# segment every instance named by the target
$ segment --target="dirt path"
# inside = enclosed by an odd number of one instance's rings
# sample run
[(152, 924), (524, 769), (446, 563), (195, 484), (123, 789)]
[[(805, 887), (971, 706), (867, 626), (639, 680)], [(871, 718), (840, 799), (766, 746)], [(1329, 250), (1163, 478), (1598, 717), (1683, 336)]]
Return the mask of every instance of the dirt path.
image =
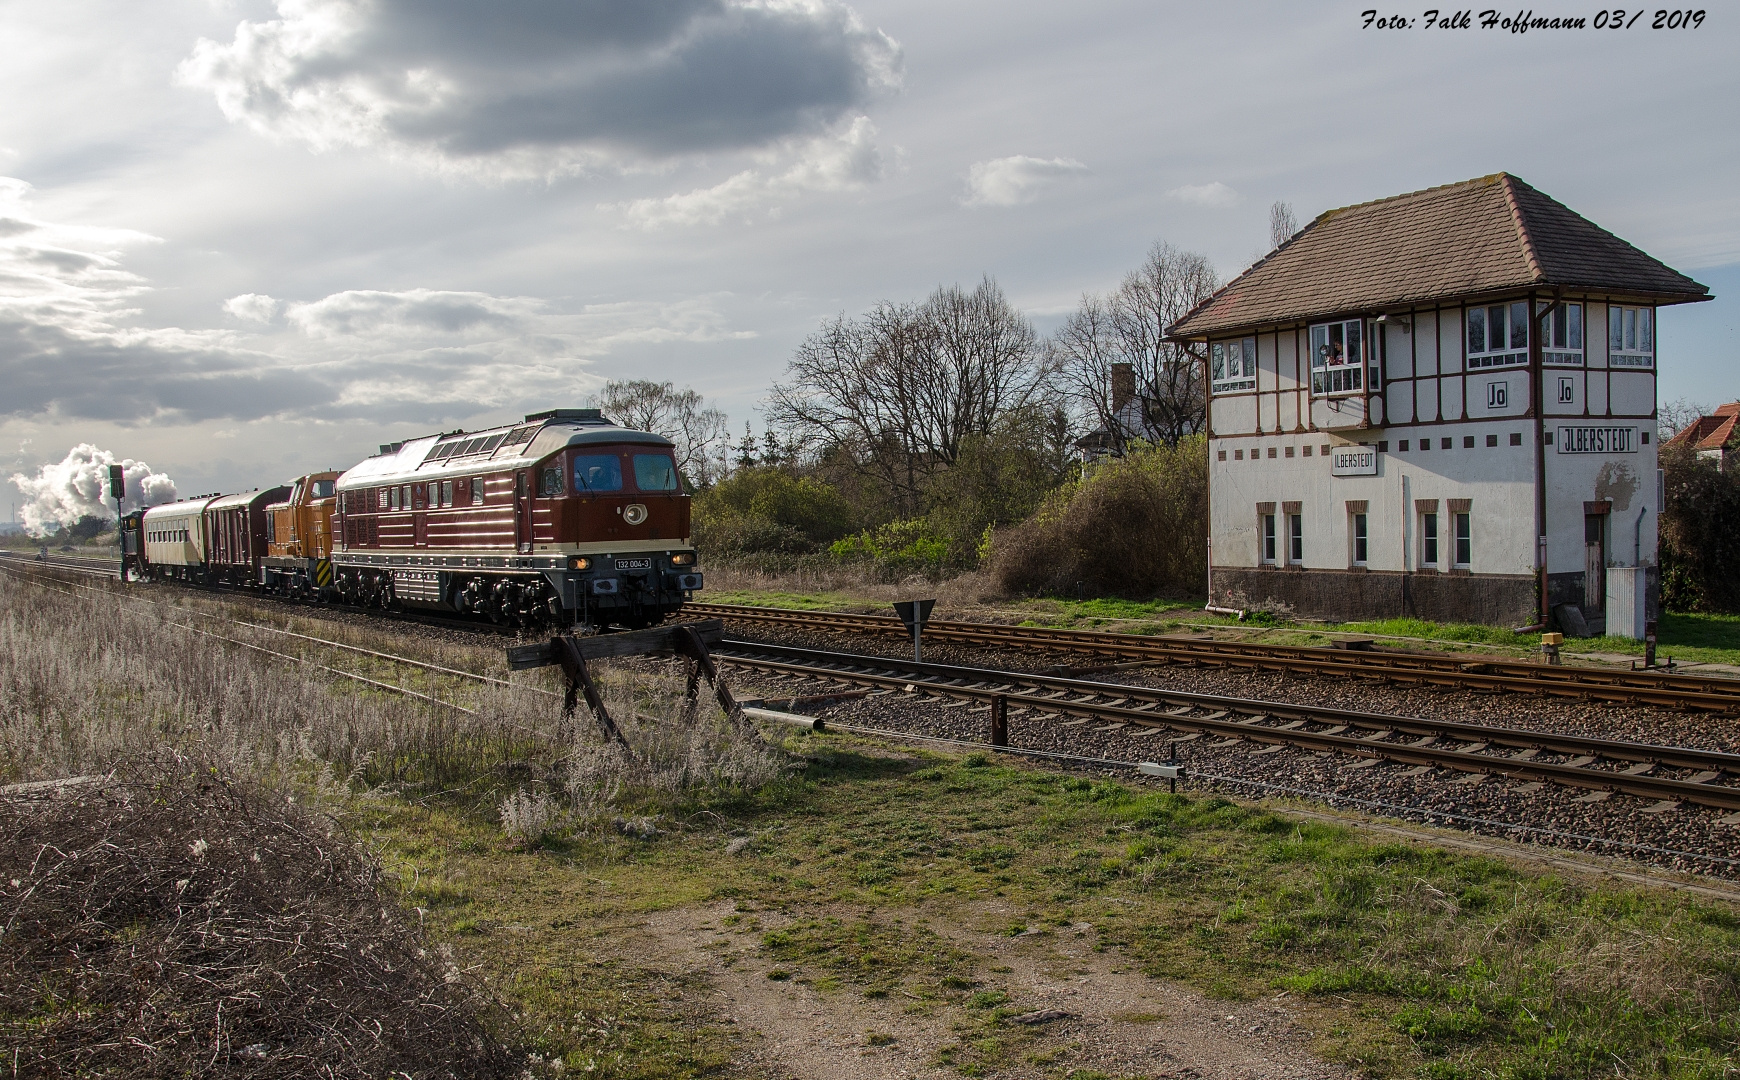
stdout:
[[(1064, 1069), (1090, 1069), (1117, 1076), (1212, 1080), (1348, 1080), (1354, 1074), (1311, 1057), (1307, 1035), (1273, 1003), (1220, 1003), (1129, 969), (1114, 952), (1094, 952), (1092, 927), (1080, 924), (1054, 931), (1035, 931), (1015, 937), (977, 932), (961, 926), (938, 927), (955, 945), (982, 958), (984, 986), (1002, 990), (1027, 1014), (1051, 1012), (1062, 1015), (1026, 1026), (1037, 1038), (1021, 1061), (997, 1071), (997, 1076), (1038, 1077)], [(767, 978), (775, 963), (759, 950), (759, 933), (725, 923), (735, 907), (728, 902), (654, 914), (633, 943), (639, 964), (705, 977), (714, 989), (708, 1011), (731, 1020), (745, 1039), (749, 1071), (804, 1080), (870, 1080), (955, 1077), (960, 1074), (937, 1061), (937, 1051), (960, 1043), (959, 1015), (947, 1008), (916, 1010), (900, 998), (868, 999), (849, 987), (826, 991), (798, 978), (780, 982)], [(760, 929), (776, 928), (778, 920), (762, 912)]]

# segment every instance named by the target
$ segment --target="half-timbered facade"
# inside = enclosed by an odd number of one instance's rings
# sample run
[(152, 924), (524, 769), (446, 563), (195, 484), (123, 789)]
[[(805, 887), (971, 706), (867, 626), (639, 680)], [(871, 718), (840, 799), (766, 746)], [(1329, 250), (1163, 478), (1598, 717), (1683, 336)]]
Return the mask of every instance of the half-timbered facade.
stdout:
[(1656, 465), (1656, 317), (1663, 306), (1711, 299), (1709, 291), (1507, 173), (1327, 212), (1170, 328), (1171, 339), (1199, 343), (1207, 357), (1212, 605), (1283, 605), (1297, 613), (1338, 617), (1404, 616), (1515, 625), (1545, 621), (1554, 608), (1576, 607), (1560, 621), (1598, 621), (1614, 590), (1648, 591), (1653, 612), (1658, 480)]

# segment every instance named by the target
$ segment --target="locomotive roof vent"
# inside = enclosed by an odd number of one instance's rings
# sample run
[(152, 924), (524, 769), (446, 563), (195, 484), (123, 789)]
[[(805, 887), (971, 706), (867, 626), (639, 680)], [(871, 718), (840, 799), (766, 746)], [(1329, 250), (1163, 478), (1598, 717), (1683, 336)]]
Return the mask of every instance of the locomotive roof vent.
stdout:
[(554, 409), (526, 415), (524, 419), (528, 422), (551, 420), (583, 423), (602, 424), (611, 423), (603, 415), (601, 409)]
[(385, 444), (380, 444), (379, 451), (379, 455), (384, 455), (398, 452), (404, 446), (404, 442), (400, 442)]

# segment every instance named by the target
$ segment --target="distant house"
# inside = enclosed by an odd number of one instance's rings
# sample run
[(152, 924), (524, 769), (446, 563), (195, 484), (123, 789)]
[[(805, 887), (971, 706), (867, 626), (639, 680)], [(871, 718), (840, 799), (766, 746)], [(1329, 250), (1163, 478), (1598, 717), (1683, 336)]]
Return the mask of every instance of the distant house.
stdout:
[(1636, 627), (1656, 596), (1656, 315), (1663, 306), (1709, 300), (1706, 289), (1513, 176), (1502, 173), (1327, 212), (1169, 328), (1168, 339), (1206, 346), (1213, 604), (1281, 604), (1299, 613), (1338, 617), (1403, 617), (1513, 625), (1540, 623), (1553, 608), (1563, 623), (1598, 626), (1610, 589), (1635, 587), (1625, 602), (1627, 627)]
[(1740, 401), (1719, 406), (1712, 415), (1699, 418), (1672, 437), (1666, 445), (1672, 446), (1690, 443), (1699, 457), (1715, 461), (1719, 467), (1727, 464), (1730, 456), (1740, 452)]
[(1107, 426), (1098, 427), (1075, 441), (1082, 462), (1090, 464), (1121, 453), (1126, 440), (1147, 435), (1146, 413), (1147, 401), (1138, 392), (1134, 367), (1131, 363), (1119, 362), (1110, 365), (1110, 410), (1112, 423), (1118, 429), (1116, 433)]

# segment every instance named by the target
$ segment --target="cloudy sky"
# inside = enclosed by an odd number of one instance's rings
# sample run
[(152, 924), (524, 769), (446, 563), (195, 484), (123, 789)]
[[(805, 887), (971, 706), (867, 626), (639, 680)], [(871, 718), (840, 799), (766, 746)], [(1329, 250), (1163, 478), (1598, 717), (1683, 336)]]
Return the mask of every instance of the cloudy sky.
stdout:
[(1663, 398), (1740, 398), (1736, 319), (1740, 290), (1740, 4), (1712, 10), (1699, 29), (1562, 32), (1361, 28), (1361, 4), (1225, 3), (812, 0), (182, 0), (0, 3), (0, 322), (0, 475), (33, 471), (85, 442), (173, 476), (182, 494), (275, 482), (309, 468), (349, 465), (382, 441), (580, 402), (605, 378), (665, 378), (704, 391), (742, 427), (795, 344), (825, 317), (990, 274), (1046, 329), (1086, 291), (1111, 288), (1157, 238), (1207, 253), (1227, 277), (1263, 252), (1270, 202), (1287, 199), (1303, 221), (1328, 208), (1507, 169), (1717, 291), (1718, 301), (1662, 315)]

